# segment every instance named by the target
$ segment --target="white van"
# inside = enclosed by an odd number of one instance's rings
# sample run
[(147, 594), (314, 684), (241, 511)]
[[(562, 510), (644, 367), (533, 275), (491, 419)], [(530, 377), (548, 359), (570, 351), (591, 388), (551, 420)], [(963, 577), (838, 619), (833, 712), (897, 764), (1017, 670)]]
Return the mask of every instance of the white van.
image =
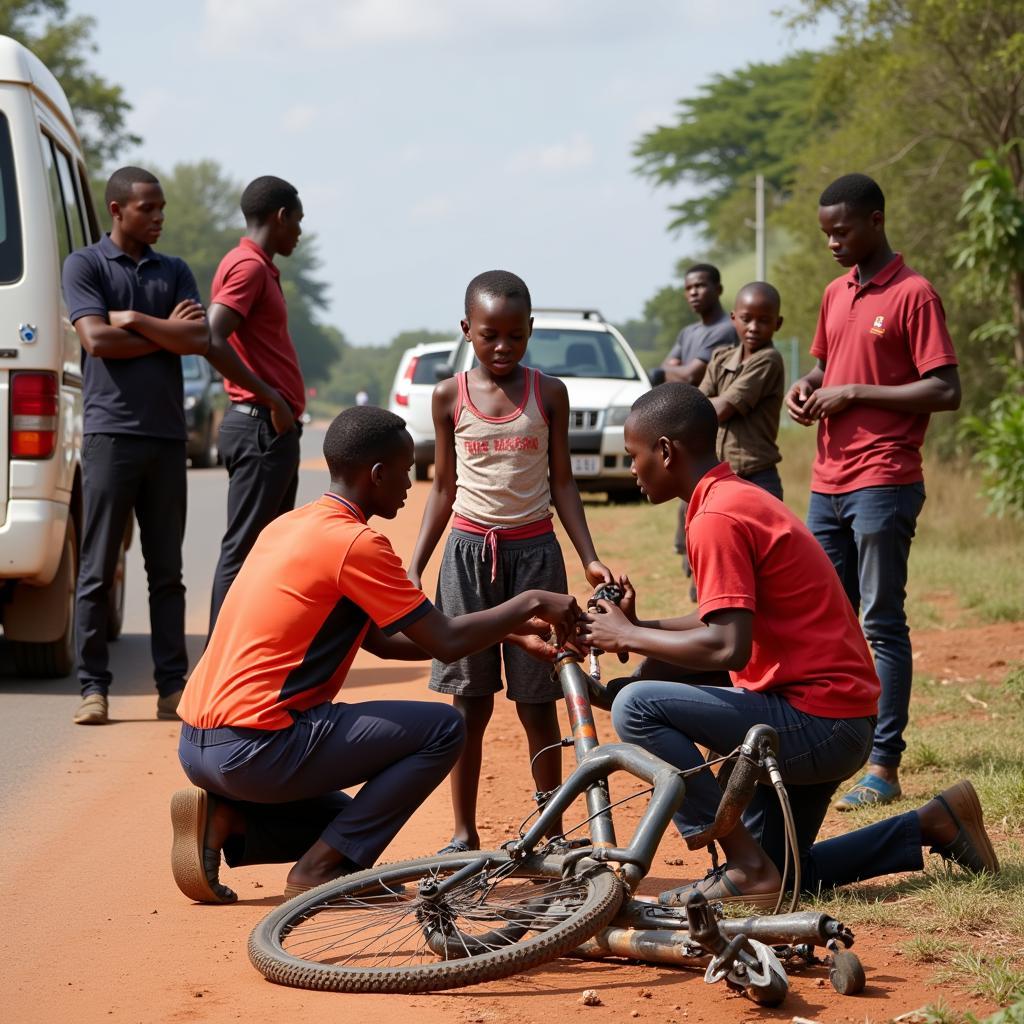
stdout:
[[(57, 80), (31, 52), (12, 39), (0, 36), (0, 618), (19, 674), (52, 677), (67, 675), (75, 665), (74, 608), (81, 516), (82, 379), (80, 342), (68, 318), (60, 286), (60, 271), (67, 253), (97, 240), (100, 233), (89, 191), (87, 172), (71, 109)], [(120, 631), (123, 609), (124, 552), (122, 547), (117, 583), (111, 595), (113, 635)]]

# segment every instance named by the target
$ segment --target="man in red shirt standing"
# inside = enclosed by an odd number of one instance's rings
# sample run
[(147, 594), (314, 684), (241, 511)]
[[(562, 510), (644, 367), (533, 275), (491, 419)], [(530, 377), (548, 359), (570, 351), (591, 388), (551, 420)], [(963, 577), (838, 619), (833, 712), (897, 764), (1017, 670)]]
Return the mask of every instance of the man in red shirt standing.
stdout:
[(801, 425), (819, 424), (807, 525), (830, 557), (854, 609), (859, 610), (881, 683), (878, 721), (867, 771), (834, 806), (840, 811), (871, 803), (889, 803), (901, 795), (898, 770), (905, 744), (902, 735), (908, 721), (912, 673), (912, 652), (904, 605), (910, 546), (925, 496), (920, 452), (931, 412), (957, 409), (961, 400), (957, 361), (940, 298), (927, 280), (906, 266), (901, 255), (892, 251), (885, 234), (884, 197), (877, 183), (863, 174), (848, 174), (834, 181), (819, 197), (819, 221), (835, 261), (851, 272), (833, 281), (825, 290), (812, 350), (818, 365), (790, 389), (785, 400), (791, 417)]
[(230, 344), (250, 373), (226, 378), (226, 391), (232, 403), (221, 424), (218, 443), (229, 477), (227, 525), (212, 588), (210, 622), (211, 634), (226, 593), (262, 529), (277, 516), (294, 508), (298, 479), (301, 427), (298, 419), (304, 410), (305, 389), (297, 355), (288, 330), (287, 309), (274, 256), (292, 254), (301, 235), (302, 205), (295, 187), (272, 175), (254, 179), (242, 193), (241, 204), (248, 234), (222, 259), (213, 280), (208, 316), (214, 349)]
[[(861, 879), (922, 868), (922, 845), (972, 871), (998, 872), (998, 861), (983, 825), (981, 805), (971, 784), (964, 779), (918, 809), (823, 842), (814, 842), (838, 783), (864, 764), (872, 743), (879, 684), (862, 631), (826, 554), (803, 523), (781, 502), (751, 482), (741, 480), (716, 456), (717, 416), (710, 402), (694, 387), (668, 382), (637, 399), (623, 430), (637, 481), (654, 505), (678, 498), (688, 501), (686, 542), (700, 598), (697, 613), (673, 619), (640, 621), (630, 583), (624, 576), (622, 607), (599, 601), (602, 614), (588, 616), (580, 634), (584, 641), (606, 652), (636, 652), (696, 673), (728, 669), (733, 686), (700, 685), (696, 682), (632, 681), (615, 695), (611, 716), (620, 739), (643, 746), (677, 768), (698, 771), (686, 779), (686, 799), (673, 819), (683, 836), (700, 831), (714, 820), (722, 793), (696, 745), (727, 753), (741, 743), (751, 725), (768, 724), (778, 733), (780, 767), (792, 807), (804, 890), (812, 892)], [(782, 881), (785, 830), (781, 809), (770, 786), (759, 786), (742, 820), (720, 843), (727, 860), (700, 881), (662, 894), (661, 903), (681, 906), (696, 887), (710, 900), (747, 903), (763, 909), (774, 906)]]

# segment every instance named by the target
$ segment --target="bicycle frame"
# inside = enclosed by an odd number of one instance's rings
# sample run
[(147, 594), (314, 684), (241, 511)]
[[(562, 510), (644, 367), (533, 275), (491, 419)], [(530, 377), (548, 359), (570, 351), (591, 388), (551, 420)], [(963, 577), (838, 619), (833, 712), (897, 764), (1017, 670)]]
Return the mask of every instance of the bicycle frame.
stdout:
[[(576, 653), (563, 649), (556, 658), (555, 670), (563, 687), (578, 767), (544, 806), (536, 821), (518, 841), (507, 845), (513, 856), (528, 857), (544, 840), (547, 831), (581, 793), (585, 793), (593, 846), (568, 853), (563, 859), (562, 874), (600, 863), (614, 863), (628, 893), (613, 923), (583, 944), (577, 952), (591, 959), (614, 955), (678, 966), (707, 967), (706, 981), (727, 979), (759, 998), (757, 986), (749, 983), (758, 973), (773, 1001), (779, 994), (766, 980), (772, 970), (785, 974), (777, 957), (769, 969), (768, 953), (774, 948), (786, 958), (809, 964), (816, 962), (814, 947), (825, 946), (831, 954), (830, 968), (839, 953), (853, 944), (853, 933), (833, 917), (812, 911), (720, 920), (703, 897), (692, 898), (686, 908), (670, 908), (631, 897), (649, 870), (660, 841), (686, 796), (683, 772), (633, 743), (599, 743), (592, 704), (610, 708), (608, 689), (582, 670)], [(714, 838), (732, 831), (760, 776), (752, 755), (772, 753), (778, 739), (763, 725), (748, 732), (735, 773), (743, 778), (729, 783), (714, 823), (687, 843), (693, 849), (708, 845)], [(624, 771), (651, 784), (654, 792), (628, 846), (617, 845), (607, 779), (614, 771)]]

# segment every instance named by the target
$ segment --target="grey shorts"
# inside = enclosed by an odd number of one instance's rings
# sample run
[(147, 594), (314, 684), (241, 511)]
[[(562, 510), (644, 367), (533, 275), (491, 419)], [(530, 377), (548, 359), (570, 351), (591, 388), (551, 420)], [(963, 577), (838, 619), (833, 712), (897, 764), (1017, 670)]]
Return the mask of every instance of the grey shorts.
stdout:
[[(453, 528), (447, 540), (439, 575), (435, 606), (447, 616), (455, 616), (491, 608), (526, 590), (538, 589), (559, 593), (567, 593), (567, 577), (561, 550), (554, 532), (532, 539), (499, 541), (496, 578), (492, 583), (490, 554), (485, 554), (484, 538)], [(508, 699), (523, 703), (547, 703), (562, 698), (561, 685), (552, 677), (552, 666), (533, 657), (514, 644), (501, 644), (447, 665), (435, 660), (432, 665), (430, 688), (436, 692), (465, 696), (486, 696), (502, 691), (501, 665), (503, 659)]]

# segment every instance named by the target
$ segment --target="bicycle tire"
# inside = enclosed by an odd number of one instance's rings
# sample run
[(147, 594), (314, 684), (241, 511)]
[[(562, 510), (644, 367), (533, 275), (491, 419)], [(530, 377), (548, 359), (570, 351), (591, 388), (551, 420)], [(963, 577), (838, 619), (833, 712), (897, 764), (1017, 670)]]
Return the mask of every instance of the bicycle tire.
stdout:
[[(290, 900), (267, 915), (249, 935), (249, 960), (269, 981), (294, 987), (346, 992), (414, 993), (456, 988), (506, 977), (549, 961), (572, 950), (609, 923), (625, 897), (622, 883), (609, 867), (600, 866), (562, 880), (559, 857), (535, 858), (516, 864), (504, 850), (440, 855), (380, 866), (330, 882)], [(436, 914), (439, 904), (423, 900), (417, 885), (425, 878), (442, 878), (477, 861), (483, 865), (444, 897), (446, 912), (460, 922), (452, 941), (453, 952), (470, 952), (455, 959), (436, 959), (424, 930), (424, 919)], [(383, 927), (382, 940), (395, 946), (378, 955), (384, 962), (367, 965), (374, 927)], [(482, 936), (501, 945), (480, 953), (481, 935), (464, 929), (480, 923), (502, 927), (485, 927)], [(505, 902), (487, 900), (501, 888)], [(360, 946), (347, 955), (343, 943)], [(328, 932), (338, 930), (338, 942)], [(419, 949), (401, 948), (403, 942)], [(472, 940), (460, 944), (463, 935)]]

